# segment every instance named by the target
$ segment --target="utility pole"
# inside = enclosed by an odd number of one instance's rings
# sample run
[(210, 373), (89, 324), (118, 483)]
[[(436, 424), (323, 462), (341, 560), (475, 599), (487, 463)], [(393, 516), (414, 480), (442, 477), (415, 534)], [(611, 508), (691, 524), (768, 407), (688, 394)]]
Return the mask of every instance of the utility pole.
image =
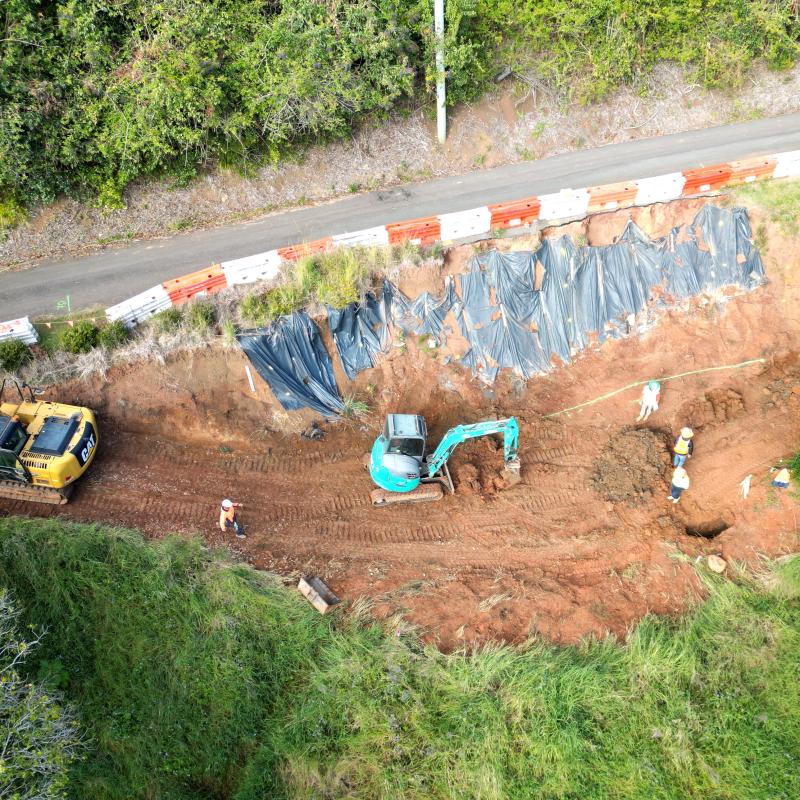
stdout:
[(444, 50), (444, 0), (434, 0), (434, 26), (436, 42), (436, 57), (437, 109), (437, 122), (438, 140), (442, 145), (446, 139), (446, 111), (445, 102), (446, 98), (445, 85)]

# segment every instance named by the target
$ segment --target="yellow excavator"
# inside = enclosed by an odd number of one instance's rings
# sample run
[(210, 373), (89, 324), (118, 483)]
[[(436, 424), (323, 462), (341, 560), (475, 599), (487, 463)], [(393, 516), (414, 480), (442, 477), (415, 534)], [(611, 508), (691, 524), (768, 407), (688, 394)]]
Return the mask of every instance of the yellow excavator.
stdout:
[[(93, 412), (87, 408), (37, 400), (30, 386), (6, 379), (0, 386), (0, 497), (54, 504), (63, 504), (67, 502), (77, 479), (85, 473), (94, 458), (99, 440), (96, 420)], [(6, 397), (6, 389), (16, 390), (10, 402)]]

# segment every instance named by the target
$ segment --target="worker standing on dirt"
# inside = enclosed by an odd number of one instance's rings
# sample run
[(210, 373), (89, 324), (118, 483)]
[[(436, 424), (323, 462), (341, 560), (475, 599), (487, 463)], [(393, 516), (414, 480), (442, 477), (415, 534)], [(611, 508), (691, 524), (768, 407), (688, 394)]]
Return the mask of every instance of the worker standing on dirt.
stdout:
[(636, 421), (640, 422), (645, 420), (649, 417), (651, 413), (658, 410), (660, 399), (660, 383), (656, 381), (649, 381), (643, 388), (642, 393), (640, 413)]
[(674, 453), (673, 464), (674, 467), (683, 467), (687, 459), (691, 457), (693, 453), (693, 438), (694, 434), (691, 428), (684, 427), (675, 441), (673, 449)]
[(237, 509), (242, 507), (242, 504), (236, 503), (227, 498), (222, 500), (221, 504), (219, 522), (220, 529), (225, 533), (228, 527), (232, 527), (237, 537), (241, 539), (245, 538), (245, 533), (243, 527), (238, 520)]
[(669, 499), (676, 504), (679, 502), (681, 495), (685, 490), (689, 488), (690, 480), (687, 472), (682, 466), (678, 466), (673, 473), (671, 483), (671, 489)]

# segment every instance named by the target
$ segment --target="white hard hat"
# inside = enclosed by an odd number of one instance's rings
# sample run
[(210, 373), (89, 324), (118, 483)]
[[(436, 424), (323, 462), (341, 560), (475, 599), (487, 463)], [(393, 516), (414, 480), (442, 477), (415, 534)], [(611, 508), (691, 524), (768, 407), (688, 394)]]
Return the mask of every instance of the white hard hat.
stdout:
[(674, 471), (673, 476), (682, 476), (686, 474), (686, 469), (683, 467), (676, 467)]
[(694, 433), (692, 429), (688, 427), (681, 428), (681, 438), (688, 439), (693, 437)]
[(221, 507), (226, 510), (231, 508), (233, 506), (233, 502), (229, 499), (223, 499), (221, 503)]

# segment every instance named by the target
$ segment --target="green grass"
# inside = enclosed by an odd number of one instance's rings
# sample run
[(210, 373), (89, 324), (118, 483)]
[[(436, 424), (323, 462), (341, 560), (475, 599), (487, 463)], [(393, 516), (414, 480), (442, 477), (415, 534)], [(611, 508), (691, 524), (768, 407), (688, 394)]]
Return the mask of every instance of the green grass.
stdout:
[(33, 663), (62, 666), (65, 692), (77, 705), (85, 734), (91, 739), (91, 755), (72, 772), (73, 798), (216, 798), (233, 796), (243, 769), (268, 734), (264, 729), (320, 639), (326, 638), (328, 625), (305, 602), (301, 603), (275, 579), (243, 567), (225, 567), (197, 543), (173, 539), (152, 547), (133, 533), (47, 521), (0, 520), (0, 582), (10, 587), (29, 620), (50, 630)]
[(209, 300), (196, 299), (189, 303), (186, 309), (186, 318), (190, 328), (199, 332), (206, 332), (216, 325), (216, 312), (214, 304)]
[[(732, 190), (732, 196), (735, 202), (742, 204), (755, 204), (765, 209), (773, 222), (777, 224), (784, 235), (794, 236), (800, 233), (800, 180), (785, 180), (781, 179), (757, 182), (743, 185)], [(756, 236), (762, 235), (756, 230)]]
[(181, 307), (174, 307), (168, 308), (153, 316), (149, 322), (157, 332), (164, 333), (172, 333), (178, 330), (185, 320), (185, 306)]
[(86, 759), (72, 771), (72, 798), (150, 798), (420, 800), (566, 798), (776, 799), (797, 797), (800, 784), (800, 560), (789, 561), (754, 579), (733, 570), (735, 581), (704, 574), (710, 599), (680, 620), (645, 618), (623, 646), (610, 639), (560, 649), (538, 641), (521, 648), (487, 646), (471, 654), (444, 655), (421, 644), (402, 622), (366, 626), (358, 613), (321, 617), (293, 590), (244, 566), (228, 566), (196, 543), (172, 539), (149, 545), (134, 533), (41, 520), (0, 519), (0, 582), (10, 587), (30, 624), (48, 626), (48, 635), (30, 665), (44, 665), (42, 676), (55, 675), (78, 710), (90, 743)]
[(343, 403), (342, 416), (349, 418), (358, 418), (363, 417), (369, 413), (369, 405), (366, 401), (359, 399), (353, 394), (343, 396), (342, 403)]
[(354, 248), (340, 247), (328, 252), (300, 259), (293, 267), (285, 284), (261, 293), (251, 293), (244, 298), (240, 306), (240, 314), (245, 322), (258, 326), (266, 325), (280, 317), (301, 309), (312, 303), (318, 303), (339, 309), (360, 299), (368, 288), (369, 279), (375, 272), (408, 255), (407, 249), (396, 250), (392, 248)]

